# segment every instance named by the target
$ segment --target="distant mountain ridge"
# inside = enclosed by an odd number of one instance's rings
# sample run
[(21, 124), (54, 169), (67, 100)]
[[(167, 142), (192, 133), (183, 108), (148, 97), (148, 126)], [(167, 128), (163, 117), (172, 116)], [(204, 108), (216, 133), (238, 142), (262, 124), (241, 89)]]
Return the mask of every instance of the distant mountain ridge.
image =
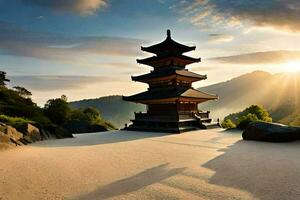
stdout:
[(258, 104), (264, 106), (270, 113), (274, 121), (294, 125), (300, 125), (300, 73), (293, 73), (295, 74), (285, 73), (271, 74), (267, 72), (259, 71), (254, 71), (254, 72), (242, 75), (231, 80), (200, 88), (201, 90), (212, 93), (215, 93), (219, 95), (218, 101), (212, 101), (200, 104), (200, 108), (211, 110), (213, 116), (222, 118), (229, 113), (237, 112), (252, 104)]
[(143, 111), (145, 110), (145, 106), (141, 104), (139, 104), (123, 101), (121, 95), (115, 95), (111, 96), (107, 96), (94, 99), (86, 99), (78, 101), (70, 102), (70, 106), (74, 108), (81, 108), (92, 107), (97, 108), (100, 112), (101, 116), (106, 120), (111, 122), (115, 126), (120, 128), (124, 127), (125, 123), (129, 123), (130, 121), (134, 116), (134, 112)]
[[(210, 93), (217, 94), (220, 98), (216, 101), (210, 101), (199, 105), (199, 108), (203, 110), (210, 110), (213, 118), (218, 118), (222, 119), (227, 115), (231, 113), (240, 111), (253, 104), (258, 104), (264, 106), (271, 114), (274, 121), (293, 125), (300, 125), (300, 73), (290, 74), (287, 73), (271, 74), (267, 72), (259, 71), (254, 71), (223, 82), (204, 87), (198, 89)], [(145, 106), (138, 104), (123, 101), (121, 96), (113, 96), (103, 97), (96, 99), (90, 99), (72, 102), (70, 103), (72, 107), (78, 108), (87, 107), (94, 107), (99, 109), (104, 119), (108, 120), (118, 127), (124, 127), (124, 123), (129, 123), (134, 116), (133, 112), (143, 111), (145, 110)]]

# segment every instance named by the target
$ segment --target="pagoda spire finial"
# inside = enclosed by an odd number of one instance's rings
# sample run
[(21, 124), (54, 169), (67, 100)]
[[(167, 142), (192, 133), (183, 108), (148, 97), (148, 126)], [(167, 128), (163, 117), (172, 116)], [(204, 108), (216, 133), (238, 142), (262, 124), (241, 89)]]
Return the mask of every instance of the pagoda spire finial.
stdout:
[(168, 28), (167, 33), (167, 38), (171, 38), (171, 32)]

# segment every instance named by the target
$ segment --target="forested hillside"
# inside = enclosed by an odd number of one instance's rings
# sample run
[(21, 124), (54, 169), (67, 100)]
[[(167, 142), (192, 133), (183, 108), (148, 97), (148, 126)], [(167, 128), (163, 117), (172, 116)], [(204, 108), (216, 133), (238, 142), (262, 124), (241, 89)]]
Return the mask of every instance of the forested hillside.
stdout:
[(71, 107), (76, 108), (80, 108), (93, 107), (98, 109), (102, 113), (100, 113), (103, 118), (111, 122), (116, 126), (120, 128), (123, 128), (125, 123), (129, 123), (131, 118), (132, 120), (134, 116), (134, 112), (143, 111), (145, 110), (145, 106), (141, 104), (139, 104), (128, 102), (122, 100), (122, 96), (116, 95), (115, 96), (111, 96), (103, 97), (95, 99), (88, 99), (79, 101), (71, 102), (70, 103)]

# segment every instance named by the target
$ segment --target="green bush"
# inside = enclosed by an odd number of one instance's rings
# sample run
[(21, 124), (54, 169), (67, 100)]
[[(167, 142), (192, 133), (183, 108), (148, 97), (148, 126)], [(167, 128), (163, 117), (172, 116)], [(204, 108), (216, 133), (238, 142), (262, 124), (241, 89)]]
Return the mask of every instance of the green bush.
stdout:
[[(5, 87), (0, 87), (0, 114), (11, 117), (16, 118), (20, 118), (27, 119), (31, 121), (33, 121), (42, 126), (46, 126), (50, 123), (51, 123), (49, 119), (44, 115), (43, 110), (39, 107), (29, 98), (25, 98), (22, 96), (16, 91), (9, 89)], [(3, 118), (2, 121), (4, 120)]]
[(75, 122), (82, 121), (88, 121), (88, 119), (86, 115), (81, 111), (83, 110), (76, 109), (72, 109), (70, 112), (69, 116), (68, 121), (77, 121)]
[(232, 129), (236, 127), (236, 125), (229, 119), (227, 119), (223, 121), (221, 125), (222, 127), (228, 129)]
[[(234, 126), (241, 129), (245, 129), (247, 125), (251, 122), (258, 121), (272, 122), (272, 119), (267, 111), (261, 106), (255, 105), (251, 105), (251, 106), (240, 112), (231, 114), (225, 117), (223, 123), (222, 122), (222, 127), (226, 128), (230, 128)], [(224, 122), (224, 127), (223, 125)]]
[(0, 121), (8, 125), (15, 127), (15, 128), (18, 127), (22, 126), (29, 123), (34, 124), (35, 122), (28, 119), (23, 118), (19, 117), (11, 117), (4, 115), (0, 115)]
[(249, 123), (256, 121), (260, 121), (257, 116), (256, 114), (249, 113), (245, 116), (240, 116), (238, 119), (238, 121), (237, 128), (244, 129), (246, 128)]
[(89, 122), (94, 123), (96, 123), (102, 120), (101, 119), (100, 113), (97, 109), (89, 107), (87, 109), (86, 107), (83, 111), (83, 112), (86, 116), (89, 121)]
[(107, 121), (102, 119), (98, 110), (95, 108), (93, 108), (89, 107), (82, 110), (83, 109), (72, 109), (69, 116), (68, 121), (69, 122), (74, 122), (85, 121), (89, 123), (90, 124), (98, 124), (103, 126), (110, 130), (113, 130), (117, 128), (114, 125)]
[(30, 119), (43, 127), (47, 127), (52, 125), (52, 123), (49, 118), (44, 115), (42, 111), (38, 111), (40, 112), (35, 113)]

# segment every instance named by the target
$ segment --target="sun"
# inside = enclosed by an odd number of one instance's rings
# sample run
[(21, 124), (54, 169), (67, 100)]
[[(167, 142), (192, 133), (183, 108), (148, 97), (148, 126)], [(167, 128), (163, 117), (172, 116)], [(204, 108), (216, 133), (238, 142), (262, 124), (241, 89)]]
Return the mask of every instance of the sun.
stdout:
[(284, 67), (285, 71), (290, 72), (300, 72), (300, 62), (289, 62), (285, 64)]

